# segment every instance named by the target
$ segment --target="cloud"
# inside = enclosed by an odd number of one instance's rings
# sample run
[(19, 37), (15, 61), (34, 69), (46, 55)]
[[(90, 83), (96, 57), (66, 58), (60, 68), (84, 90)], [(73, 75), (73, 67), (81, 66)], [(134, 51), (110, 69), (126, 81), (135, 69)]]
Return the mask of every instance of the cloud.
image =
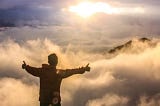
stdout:
[[(124, 106), (124, 105), (129, 106), (138, 106), (142, 100), (141, 100), (144, 95), (150, 101), (154, 101), (153, 104), (156, 103), (158, 104), (159, 97), (156, 96), (157, 95), (159, 94), (160, 87), (158, 83), (159, 83), (160, 79), (159, 75), (159, 71), (158, 71), (160, 66), (159, 63), (159, 55), (158, 55), (160, 50), (159, 48), (159, 44), (154, 48), (149, 48), (143, 52), (136, 54), (128, 54), (123, 53), (111, 59), (105, 59), (101, 60), (91, 63), (92, 70), (91, 73), (86, 74), (84, 78), (74, 80), (74, 84), (72, 84), (74, 87), (76, 91), (69, 90), (69, 92), (73, 93), (72, 100), (73, 101), (72, 105), (83, 106), (81, 105), (86, 105), (86, 103), (93, 104), (91, 103), (102, 104), (110, 104), (110, 101), (103, 102), (103, 99), (109, 97), (107, 96), (105, 95), (114, 94), (110, 96), (117, 95), (119, 99), (120, 98), (126, 98), (126, 102), (123, 102), (127, 104), (121, 104)], [(120, 101), (112, 104), (109, 106), (117, 106), (121, 103), (121, 99), (120, 100)], [(155, 95), (158, 99), (154, 99)]]
[[(145, 9), (145, 13), (140, 15), (140, 14), (133, 13), (135, 14), (119, 15), (110, 15), (98, 14), (86, 21), (86, 20), (81, 19), (73, 14), (67, 11), (67, 9), (69, 6), (74, 4), (74, 2), (79, 2), (79, 0), (75, 1), (71, 0), (63, 1), (65, 0), (54, 1), (56, 0), (44, 0), (46, 1), (40, 0), (13, 0), (2, 0), (1, 2), (0, 0), (0, 5), (1, 9), (0, 10), (0, 27), (17, 27), (28, 26), (32, 27), (43, 26), (63, 26), (63, 25), (71, 27), (85, 27), (96, 32), (103, 33), (107, 34), (107, 36), (115, 38), (118, 37), (120, 38), (128, 36), (149, 36), (150, 34), (158, 36), (159, 32), (159, 12), (156, 10), (159, 10), (159, 7), (155, 6), (160, 2), (156, 1), (152, 1), (148, 0), (147, 3), (149, 4), (153, 4), (151, 3), (155, 4), (147, 6), (146, 1), (137, 1), (133, 0), (127, 1), (115, 1), (119, 3), (115, 3), (107, 0), (104, 0), (104, 2), (108, 2), (115, 5), (115, 7), (139, 7)], [(84, 24), (85, 22), (86, 26), (82, 25), (82, 23)]]
[(60, 15), (63, 2), (62, 4), (59, 0), (58, 2), (54, 0), (45, 0), (47, 1), (39, 0), (33, 0), (35, 1), (29, 0), (1, 0), (0, 3), (0, 27), (9, 27), (26, 26), (42, 26), (54, 25), (52, 24), (56, 25), (61, 17)]
[(38, 92), (38, 88), (37, 86), (33, 84), (34, 85), (29, 85), (24, 83), (19, 80), (17, 80), (13, 78), (1, 78), (0, 81), (0, 105), (3, 106), (7, 106), (5, 105), (12, 106), (20, 105), (23, 106), (38, 106), (38, 104), (39, 104), (37, 100), (38, 100), (38, 95), (37, 97)]
[[(41, 39), (48, 38), (60, 45), (77, 45), (78, 48), (86, 47), (89, 51), (94, 51), (106, 52), (102, 50), (109, 48), (107, 47), (111, 47), (118, 42), (122, 42), (132, 38), (136, 36), (139, 37), (154, 37), (158, 38), (160, 33), (159, 28), (160, 30), (159, 14), (157, 11), (159, 7), (154, 6), (145, 6), (147, 5), (142, 6), (147, 12), (143, 14), (114, 15), (100, 14), (90, 17), (87, 21), (71, 13), (66, 10), (70, 5), (74, 5), (69, 1), (64, 1), (62, 0), (58, 1), (50, 0), (44, 1), (40, 0), (30, 1), (23, 0), (21, 1), (17, 0), (13, 3), (13, 1), (9, 0), (6, 1), (2, 0), (0, 5), (4, 4), (6, 8), (0, 9), (0, 41), (2, 41), (8, 37), (14, 39), (18, 42), (28, 40), (40, 38)], [(132, 7), (128, 4), (118, 1), (123, 5), (115, 4), (124, 7), (128, 7), (126, 6)], [(133, 7), (139, 7), (139, 5), (134, 5)], [(94, 47), (96, 42), (96, 48)], [(12, 4), (13, 6), (9, 6)], [(92, 39), (89, 38), (92, 37)]]
[(29, 40), (22, 43), (18, 43), (11, 39), (9, 39), (0, 43), (0, 50), (1, 54), (0, 59), (1, 64), (0, 67), (0, 75), (1, 80), (0, 87), (1, 100), (2, 106), (13, 104), (17, 105), (17, 98), (15, 98), (15, 91), (20, 97), (24, 97), (26, 99), (21, 100), (20, 104), (23, 106), (29, 105), (34, 106), (38, 104), (38, 89), (39, 83), (38, 79), (30, 75), (26, 72), (21, 70), (21, 64), (24, 59), (28, 65), (29, 64), (33, 66), (40, 67), (42, 63), (47, 63), (47, 58), (48, 54), (55, 52), (59, 57), (59, 61), (58, 68), (62, 68), (64, 69), (69, 68), (73, 68), (90, 63), (91, 68), (91, 72), (87, 73), (83, 75), (76, 75), (67, 79), (63, 81), (61, 90), (62, 100), (62, 105), (69, 106), (91, 106), (94, 104), (98, 105), (121, 106), (142, 106), (146, 104), (150, 105), (153, 104), (158, 104), (160, 87), (159, 85), (160, 81), (159, 71), (160, 65), (159, 58), (160, 46), (159, 42), (155, 47), (149, 47), (146, 45), (143, 47), (147, 48), (140, 52), (133, 53), (121, 53), (115, 57), (107, 59), (108, 55), (103, 54), (99, 53), (92, 53), (76, 49), (76, 52), (69, 49), (64, 49), (63, 46), (60, 46), (47, 39), (43, 40), (38, 39), (36, 40)]
[(127, 101), (128, 101), (126, 97), (120, 97), (116, 95), (108, 95), (110, 94), (106, 95), (102, 98), (89, 101), (87, 105), (85, 106), (126, 106)]
[[(0, 54), (1, 52), (0, 61), (0, 105), (3, 106), (11, 105), (32, 106), (38, 105), (38, 96), (39, 80), (21, 69), (21, 64), (24, 59), (28, 65), (29, 64), (40, 68), (42, 63), (47, 63), (47, 56), (51, 53), (55, 52), (59, 58), (58, 68), (74, 68), (90, 63), (91, 67), (91, 72), (81, 75), (74, 76), (63, 81), (61, 90), (62, 100), (62, 105), (67, 106), (92, 106), (96, 104), (97, 106), (101, 105), (114, 106), (149, 106), (160, 105), (159, 98), (160, 85), (159, 87), (160, 79), (159, 72), (160, 66), (159, 62), (160, 58), (160, 43), (152, 47), (137, 41), (133, 47), (134, 48), (125, 48), (127, 52), (120, 52), (115, 56), (110, 57), (106, 52), (112, 47), (122, 43), (127, 40), (136, 36), (141, 37), (153, 37), (158, 38), (160, 33), (159, 30), (160, 25), (159, 20), (159, 15), (157, 11), (159, 7), (155, 6), (160, 2), (156, 1), (130, 1), (119, 1), (119, 6), (128, 6), (140, 4), (147, 10), (147, 14), (139, 15), (135, 14), (129, 15), (123, 15), (117, 16), (102, 14), (98, 14), (94, 17), (88, 20), (83, 20), (65, 11), (61, 11), (62, 8), (69, 5), (71, 1), (62, 1), (64, 0), (56, 1), (52, 0), (46, 1), (37, 0), (33, 1), (23, 0), (0, 0), (0, 31)], [(21, 98), (26, 98), (19, 102), (19, 98), (14, 98), (18, 96)], [(151, 4), (155, 4), (152, 7)]]
[(156, 95), (152, 97), (149, 97), (145, 96), (145, 95), (141, 97), (140, 102), (141, 103), (137, 106), (152, 106), (159, 105), (160, 103), (159, 98), (159, 94)]
[(35, 6), (36, 9), (38, 6), (43, 6), (52, 5), (50, 4), (54, 5), (58, 3), (58, 2), (55, 1), (57, 0), (45, 0), (47, 1), (39, 0), (33, 0), (35, 1), (29, 0), (13, 0), (15, 1), (11, 0), (1, 0), (0, 3), (0, 8), (3, 9), (9, 9), (17, 7), (22, 7), (22, 6), (26, 7), (30, 6), (29, 7)]
[[(0, 27), (14, 27), (29, 26), (34, 27), (43, 25), (46, 26), (50, 24), (48, 23), (52, 23), (50, 25), (52, 24), (56, 24), (56, 18), (55, 18), (51, 15), (49, 15), (51, 10), (52, 11), (55, 12), (54, 9), (38, 7), (33, 7), (21, 6), (17, 6), (19, 7), (15, 7), (10, 9), (1, 9), (0, 12)], [(52, 18), (55, 21), (53, 22), (52, 22)], [(56, 13), (55, 14), (56, 16)], [(46, 16), (48, 17), (45, 17)]]

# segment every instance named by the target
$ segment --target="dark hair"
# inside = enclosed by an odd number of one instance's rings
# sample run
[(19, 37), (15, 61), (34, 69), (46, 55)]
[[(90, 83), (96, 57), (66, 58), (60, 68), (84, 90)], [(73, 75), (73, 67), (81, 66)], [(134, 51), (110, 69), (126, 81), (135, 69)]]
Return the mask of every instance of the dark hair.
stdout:
[(55, 65), (56, 66), (58, 62), (58, 58), (56, 54), (54, 52), (52, 55), (51, 53), (48, 57), (48, 63), (51, 65)]

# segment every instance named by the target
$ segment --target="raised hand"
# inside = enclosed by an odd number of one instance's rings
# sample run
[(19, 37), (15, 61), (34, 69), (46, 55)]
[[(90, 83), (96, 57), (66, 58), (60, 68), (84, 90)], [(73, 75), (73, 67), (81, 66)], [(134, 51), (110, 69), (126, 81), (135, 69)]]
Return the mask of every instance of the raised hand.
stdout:
[(25, 61), (23, 61), (22, 68), (23, 69), (25, 69), (27, 65), (26, 65)]
[(90, 70), (89, 63), (84, 67), (85, 69), (85, 70), (89, 72)]

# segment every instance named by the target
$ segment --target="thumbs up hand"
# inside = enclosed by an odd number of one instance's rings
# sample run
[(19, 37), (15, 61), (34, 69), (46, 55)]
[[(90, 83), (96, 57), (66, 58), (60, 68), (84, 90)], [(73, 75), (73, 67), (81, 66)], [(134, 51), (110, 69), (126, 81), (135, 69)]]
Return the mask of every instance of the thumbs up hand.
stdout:
[(25, 61), (23, 61), (22, 68), (23, 69), (25, 69), (27, 65), (26, 65)]
[(87, 70), (89, 73), (90, 70), (89, 63), (84, 67), (86, 72)]

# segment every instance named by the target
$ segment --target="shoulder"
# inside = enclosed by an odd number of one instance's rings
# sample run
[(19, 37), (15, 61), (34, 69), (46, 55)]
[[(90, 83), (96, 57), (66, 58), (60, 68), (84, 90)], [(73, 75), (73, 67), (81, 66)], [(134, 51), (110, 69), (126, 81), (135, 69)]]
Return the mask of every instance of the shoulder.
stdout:
[(42, 64), (42, 68), (49, 68), (49, 65), (47, 64)]
[(65, 74), (65, 70), (61, 69), (57, 69), (57, 72), (56, 73), (60, 75), (61, 75)]
[(46, 70), (50, 71), (53, 70), (57, 70), (55, 66), (52, 66), (48, 64), (42, 64), (42, 70), (48, 71)]

